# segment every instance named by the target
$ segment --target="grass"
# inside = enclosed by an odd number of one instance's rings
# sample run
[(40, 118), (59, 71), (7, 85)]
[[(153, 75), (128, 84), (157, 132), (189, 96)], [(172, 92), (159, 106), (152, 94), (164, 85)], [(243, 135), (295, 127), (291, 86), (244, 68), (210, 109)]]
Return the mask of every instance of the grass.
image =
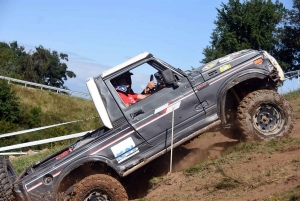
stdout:
[[(241, 143), (235, 146), (233, 146), (227, 149), (220, 158), (204, 162), (188, 168), (184, 172), (185, 175), (201, 178), (211, 178), (207, 189), (210, 189), (210, 192), (214, 192), (217, 190), (232, 190), (236, 188), (242, 189), (246, 191), (260, 187), (273, 182), (277, 179), (283, 178), (285, 177), (284, 166), (278, 166), (263, 170), (258, 170), (260, 173), (251, 176), (243, 175), (236, 174), (232, 168), (242, 160), (245, 162), (245, 158), (251, 160), (253, 155), (258, 154), (269, 156), (274, 153), (281, 153), (296, 149), (298, 149), (300, 141), (300, 137), (293, 138), (290, 137), (279, 140), (271, 140), (266, 142), (250, 143)], [(281, 201), (285, 200), (294, 201), (300, 201), (300, 184), (290, 191), (274, 194), (265, 199), (267, 201), (276, 200)], [(299, 158), (298, 157), (291, 160), (290, 163), (294, 164), (295, 170), (298, 169)]]
[(239, 186), (240, 184), (241, 183), (236, 180), (229, 177), (224, 177), (221, 181), (214, 185), (215, 188), (220, 190), (221, 189), (233, 189)]
[(152, 178), (149, 182), (149, 183), (152, 189), (153, 188), (154, 188), (158, 186), (158, 184), (164, 180), (164, 177), (156, 177)]
[(291, 92), (284, 95), (285, 98), (290, 101), (291, 100), (295, 99), (300, 97), (300, 90), (296, 90), (296, 91)]
[[(41, 124), (46, 125), (65, 122), (66, 121), (88, 118), (88, 117), (97, 116), (97, 113), (94, 106), (93, 102), (90, 100), (77, 97), (73, 97), (68, 95), (54, 93), (48, 91), (22, 87), (17, 85), (13, 85), (13, 88), (19, 98), (22, 105), (29, 108), (36, 107), (41, 108), (43, 115)], [(86, 124), (90, 124), (88, 121)]]
[(300, 141), (300, 138), (294, 138), (289, 137), (279, 140), (273, 140), (273, 139), (266, 142), (261, 142), (251, 143), (247, 142), (241, 143), (235, 146), (230, 147), (225, 151), (224, 155), (228, 155), (230, 154), (239, 152), (240, 154), (255, 153), (263, 153), (268, 154), (276, 152), (281, 152), (293, 146), (299, 145)]
[[(92, 100), (61, 94), (58, 94), (53, 92), (11, 84), (12, 89), (15, 91), (16, 95), (19, 99), (22, 108), (28, 111), (33, 108), (38, 108), (42, 111), (39, 116), (40, 126), (44, 126), (62, 123), (77, 120), (81, 120), (92, 117), (98, 116)], [(93, 130), (98, 128), (102, 125), (98, 117), (92, 120), (74, 123), (43, 130), (15, 136), (4, 138), (0, 140), (0, 147), (29, 142), (39, 140), (61, 136), (86, 131)], [(37, 154), (19, 157), (11, 160), (14, 167), (19, 174), (27, 167), (33, 164), (51, 154), (65, 147), (75, 141), (76, 139), (62, 141), (39, 145), (31, 147), (27, 147), (17, 150), (8, 150), (11, 151), (19, 151), (38, 150), (49, 149)], [(0, 121), (0, 130), (7, 130), (4, 133), (12, 132), (22, 130), (26, 130), (26, 128), (13, 126), (4, 121)]]
[[(41, 107), (42, 113), (41, 126), (65, 122), (79, 119), (83, 119), (88, 117), (97, 116), (97, 114), (92, 101), (88, 100), (50, 92), (26, 88), (18, 86), (13, 86), (16, 93), (20, 98), (22, 105), (29, 108), (36, 107)], [(235, 146), (229, 147), (223, 154), (221, 158), (207, 161), (191, 167), (187, 168), (184, 172), (185, 175), (190, 176), (207, 172), (221, 173), (219, 180), (212, 186), (216, 189), (232, 189), (244, 184), (238, 180), (227, 175), (222, 168), (221, 164), (225, 164), (226, 161), (233, 160), (237, 161), (244, 157), (250, 156), (255, 153), (268, 154), (278, 152), (282, 152), (300, 144), (300, 138), (285, 138), (281, 140), (271, 140), (267, 142), (251, 143), (241, 143)], [(88, 121), (71, 125), (58, 127), (40, 132), (18, 136), (18, 137), (12, 140), (16, 139), (23, 142), (32, 141), (35, 139), (44, 139), (49, 136), (54, 137), (62, 135), (94, 129), (100, 127), (99, 118), (94, 121)], [(68, 144), (70, 144), (70, 139), (69, 141), (53, 143), (54, 148), (32, 155), (18, 157), (10, 160), (17, 171), (18, 175), (27, 167), (33, 164), (51, 154), (62, 149)], [(267, 201), (276, 200), (288, 200), (293, 201), (300, 200), (300, 184), (292, 190), (284, 193), (272, 195)], [(160, 183), (165, 181), (165, 177), (155, 177), (148, 182), (152, 188), (156, 188)], [(300, 96), (300, 91), (296, 91), (285, 95), (286, 100), (291, 100)], [(272, 175), (272, 170), (268, 170), (263, 174), (268, 177)], [(299, 160), (293, 159), (290, 163), (297, 163)], [(263, 185), (263, 183), (259, 183), (256, 185)], [(146, 200), (143, 197), (140, 201)], [(9, 141), (11, 139), (4, 139)]]
[(277, 152), (282, 152), (300, 144), (300, 138), (294, 138), (288, 137), (280, 140), (272, 140), (265, 142), (255, 142), (257, 143), (244, 142), (234, 146), (230, 147), (223, 153), (222, 157), (214, 160), (207, 161), (191, 167), (188, 168), (183, 172), (187, 175), (191, 175), (196, 174), (208, 169), (210, 166), (214, 166), (218, 169), (218, 165), (223, 163), (227, 161), (228, 160), (238, 160), (247, 156), (251, 156), (253, 154), (259, 154), (257, 153), (265, 154), (269, 154)]
[(295, 188), (289, 191), (281, 193), (277, 193), (273, 195), (269, 196), (270, 197), (264, 200), (265, 201), (275, 201), (273, 200), (280, 201), (300, 201), (300, 185), (297, 185)]
[(12, 157), (10, 160), (10, 161), (18, 174), (21, 174), (23, 170), (31, 165), (35, 164), (35, 163), (44, 158), (55, 152), (56, 152), (64, 148), (66, 146), (56, 146), (51, 149), (46, 149), (38, 153), (33, 154), (31, 155), (27, 155), (16, 157)]
[[(98, 116), (93, 103), (92, 100), (85, 99), (77, 97), (73, 97), (68, 95), (54, 93), (49, 91), (23, 87), (18, 85), (10, 85), (20, 100), (21, 105), (24, 110), (29, 110), (33, 108), (38, 108), (41, 112), (38, 118), (40, 122), (40, 126), (44, 126), (62, 123), (77, 120), (81, 120), (92, 117)], [(44, 139), (66, 135), (96, 129), (102, 125), (98, 117), (91, 120), (65, 125), (21, 135), (8, 137), (0, 141), (0, 147), (1, 147)], [(46, 148), (50, 148), (50, 144), (32, 146), (31, 149), (38, 150)], [(27, 129), (19, 126), (18, 128), (13, 127), (5, 133)], [(69, 144), (69, 141), (61, 141), (53, 143), (56, 146)], [(6, 125), (4, 124), (0, 124), (0, 128), (4, 126), (8, 127), (11, 125)], [(26, 151), (30, 148), (23, 148), (22, 151)]]

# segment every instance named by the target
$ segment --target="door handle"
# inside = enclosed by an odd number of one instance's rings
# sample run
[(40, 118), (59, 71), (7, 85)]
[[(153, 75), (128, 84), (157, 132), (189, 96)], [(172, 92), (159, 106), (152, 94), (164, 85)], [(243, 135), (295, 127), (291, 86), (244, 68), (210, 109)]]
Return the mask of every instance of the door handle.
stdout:
[(142, 109), (140, 110), (139, 110), (135, 112), (130, 114), (131, 118), (134, 118), (139, 115), (144, 113), (146, 112)]

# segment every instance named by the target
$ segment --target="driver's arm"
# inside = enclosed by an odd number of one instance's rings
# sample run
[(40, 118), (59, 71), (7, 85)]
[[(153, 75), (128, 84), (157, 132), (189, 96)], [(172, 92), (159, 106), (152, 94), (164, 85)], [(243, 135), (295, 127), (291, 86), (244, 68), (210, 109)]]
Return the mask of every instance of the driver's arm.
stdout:
[(149, 96), (150, 95), (152, 94), (137, 94), (137, 96), (136, 100), (139, 101)]
[(144, 90), (143, 89), (143, 94), (148, 94), (152, 88), (153, 89), (155, 87), (155, 83), (153, 80), (149, 82)]

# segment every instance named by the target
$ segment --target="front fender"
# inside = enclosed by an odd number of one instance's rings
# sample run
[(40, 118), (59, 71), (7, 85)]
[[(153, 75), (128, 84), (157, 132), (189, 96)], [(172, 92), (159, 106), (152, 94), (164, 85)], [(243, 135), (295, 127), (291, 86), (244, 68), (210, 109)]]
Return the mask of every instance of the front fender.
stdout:
[(230, 89), (242, 82), (253, 78), (264, 79), (266, 79), (269, 75), (267, 71), (263, 70), (252, 70), (248, 71), (245, 71), (233, 76), (228, 78), (221, 86), (219, 89), (218, 94), (217, 100), (218, 108), (218, 114), (221, 120), (223, 125), (226, 123), (225, 108), (225, 104), (227, 92)]

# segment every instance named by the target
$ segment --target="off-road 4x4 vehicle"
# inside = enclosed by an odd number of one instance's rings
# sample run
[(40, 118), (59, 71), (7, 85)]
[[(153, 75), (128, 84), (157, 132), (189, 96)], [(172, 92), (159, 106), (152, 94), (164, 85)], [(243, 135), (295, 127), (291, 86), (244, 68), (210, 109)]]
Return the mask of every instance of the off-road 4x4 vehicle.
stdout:
[[(13, 168), (7, 159), (2, 157), (0, 161), (0, 200), (38, 201), (55, 200), (127, 200), (128, 196), (124, 188), (121, 184), (122, 178), (132, 173), (141, 167), (170, 150), (171, 144), (172, 114), (174, 110), (174, 147), (179, 145), (212, 128), (221, 127), (224, 134), (241, 139), (255, 140), (276, 139), (289, 135), (293, 127), (293, 117), (292, 110), (288, 102), (276, 92), (277, 88), (284, 79), (283, 71), (274, 58), (264, 51), (243, 50), (218, 59), (186, 73), (181, 70), (170, 65), (149, 53), (143, 53), (119, 65), (104, 72), (99, 76), (88, 79), (87, 86), (103, 124), (101, 128), (89, 133), (73, 144), (25, 169), (20, 176), (16, 176)], [(141, 67), (143, 72), (152, 68), (157, 84), (151, 95), (127, 107), (116, 90), (113, 82), (115, 78)]]

